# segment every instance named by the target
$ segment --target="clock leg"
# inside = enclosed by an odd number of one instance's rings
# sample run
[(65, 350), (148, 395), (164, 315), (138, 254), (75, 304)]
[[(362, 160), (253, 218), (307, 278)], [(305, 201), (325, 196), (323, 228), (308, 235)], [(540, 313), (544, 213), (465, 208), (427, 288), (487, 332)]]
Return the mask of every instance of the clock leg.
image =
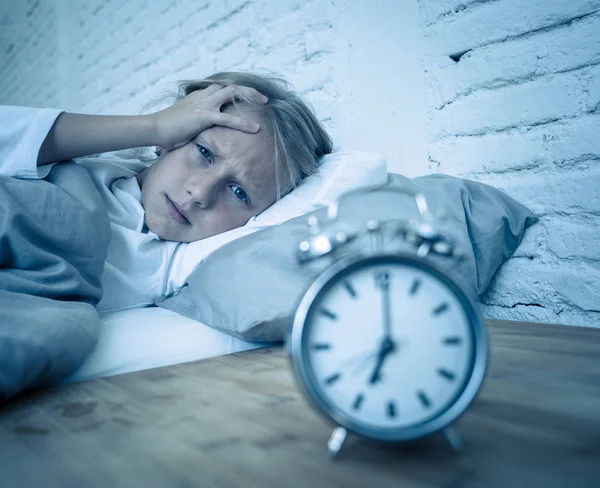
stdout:
[(460, 436), (456, 430), (452, 427), (447, 427), (442, 430), (442, 434), (447, 444), (457, 453), (461, 451), (463, 445), (462, 440)]
[(345, 440), (347, 435), (347, 431), (342, 427), (338, 427), (334, 429), (328, 443), (328, 450), (330, 458), (335, 458), (339, 452)]

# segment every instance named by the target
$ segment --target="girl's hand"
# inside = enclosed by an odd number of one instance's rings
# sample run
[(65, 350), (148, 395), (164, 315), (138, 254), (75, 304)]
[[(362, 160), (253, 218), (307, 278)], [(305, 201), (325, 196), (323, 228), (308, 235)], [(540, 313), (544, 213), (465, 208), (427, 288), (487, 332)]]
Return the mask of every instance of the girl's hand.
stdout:
[(260, 128), (259, 124), (248, 119), (221, 112), (221, 107), (226, 103), (240, 98), (239, 94), (243, 92), (260, 103), (267, 103), (269, 99), (253, 88), (241, 86), (225, 86), (218, 84), (212, 84), (205, 89), (195, 91), (181, 99), (171, 106), (161, 111), (151, 114), (155, 128), (156, 144), (166, 150), (170, 150), (182, 147), (207, 128), (217, 125), (255, 134)]

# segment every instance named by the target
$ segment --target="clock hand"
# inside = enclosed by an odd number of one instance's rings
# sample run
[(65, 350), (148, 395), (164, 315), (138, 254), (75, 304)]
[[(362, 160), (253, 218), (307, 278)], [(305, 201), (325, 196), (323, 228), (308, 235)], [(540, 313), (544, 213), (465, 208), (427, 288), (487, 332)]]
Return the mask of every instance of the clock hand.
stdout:
[(384, 333), (384, 338), (391, 339), (391, 305), (390, 301), (389, 278), (389, 273), (386, 271), (376, 274), (376, 283), (382, 292), (382, 314)]
[(369, 380), (369, 384), (374, 384), (381, 379), (380, 372), (384, 362), (388, 355), (392, 353), (395, 349), (395, 344), (389, 337), (385, 337), (382, 342), (377, 361), (375, 368)]
[[(342, 366), (343, 368), (348, 367), (354, 365), (352, 372), (355, 374), (362, 370), (372, 359), (379, 355), (380, 347), (376, 350), (367, 355), (364, 355), (365, 353), (359, 356), (355, 356), (355, 357), (348, 361)], [(394, 347), (393, 351), (394, 351), (403, 345), (407, 341), (403, 340), (394, 340), (393, 343)], [(357, 365), (356, 363), (360, 361)]]
[(365, 364), (375, 357), (379, 351), (379, 347), (375, 350), (366, 350), (345, 359), (341, 364), (341, 369), (351, 368), (354, 370), (359, 370), (363, 368)]
[(380, 378), (380, 371), (385, 355), (380, 352), (377, 361), (375, 368), (369, 380), (369, 384), (375, 384)]
[(396, 345), (391, 337), (391, 309), (389, 283), (389, 271), (380, 271), (375, 274), (375, 280), (376, 286), (380, 288), (382, 292), (382, 318), (384, 333), (379, 351), (375, 368), (369, 379), (369, 384), (374, 384), (380, 380), (380, 371), (387, 356), (396, 349)]
[(367, 355), (357, 358), (350, 364), (347, 365), (352, 367), (351, 368), (353, 374), (357, 374), (361, 371), (380, 353), (378, 349), (371, 352)]

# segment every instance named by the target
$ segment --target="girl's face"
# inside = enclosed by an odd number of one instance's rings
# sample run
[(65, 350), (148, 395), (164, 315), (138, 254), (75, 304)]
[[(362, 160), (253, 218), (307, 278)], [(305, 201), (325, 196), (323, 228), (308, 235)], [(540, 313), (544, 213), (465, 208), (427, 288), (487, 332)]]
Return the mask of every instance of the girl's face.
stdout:
[(273, 150), (263, 130), (252, 134), (229, 128), (214, 126), (204, 131), (183, 147), (170, 151), (164, 151), (156, 162), (137, 177), (142, 191), (142, 203), (146, 213), (145, 218), (147, 227), (163, 239), (172, 241), (189, 242), (200, 240), (244, 225), (249, 219), (269, 207), (276, 199), (276, 183)]

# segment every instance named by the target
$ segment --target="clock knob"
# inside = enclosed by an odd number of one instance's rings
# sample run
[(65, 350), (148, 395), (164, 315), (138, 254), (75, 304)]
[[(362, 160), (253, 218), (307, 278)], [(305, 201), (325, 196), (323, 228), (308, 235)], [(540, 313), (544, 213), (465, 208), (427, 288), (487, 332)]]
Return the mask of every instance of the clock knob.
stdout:
[(440, 255), (449, 256), (453, 254), (454, 248), (454, 243), (445, 233), (441, 232), (437, 225), (430, 221), (418, 221), (412, 220), (399, 229), (399, 233), (409, 242), (418, 248), (418, 253), (422, 258), (431, 250)]
[(300, 263), (304, 263), (333, 253), (342, 246), (356, 237), (357, 232), (341, 222), (333, 221), (334, 222), (326, 221), (322, 227), (315, 216), (308, 217), (309, 231), (309, 237), (300, 243), (297, 250), (297, 258)]

